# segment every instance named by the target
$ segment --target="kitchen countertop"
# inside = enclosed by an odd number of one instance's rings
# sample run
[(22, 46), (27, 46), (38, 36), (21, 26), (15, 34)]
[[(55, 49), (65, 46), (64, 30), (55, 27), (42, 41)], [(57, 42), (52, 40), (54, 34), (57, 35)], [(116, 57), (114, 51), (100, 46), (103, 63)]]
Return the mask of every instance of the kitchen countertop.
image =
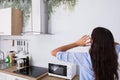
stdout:
[[(17, 70), (18, 69), (14, 66), (11, 67), (6, 69), (0, 69), (0, 72), (12, 75), (16, 76), (27, 79), (32, 80), (65, 80), (67, 79), (55, 78), (57, 77), (48, 76), (47, 73), (43, 74), (43, 75), (36, 78), (31, 77), (19, 74), (14, 73), (12, 72)], [(73, 80), (79, 80), (79, 76), (75, 76)]]
[[(46, 76), (43, 77), (37, 80), (66, 80), (68, 79), (64, 79), (51, 76), (46, 75)], [(79, 80), (79, 76), (75, 76), (72, 80)]]

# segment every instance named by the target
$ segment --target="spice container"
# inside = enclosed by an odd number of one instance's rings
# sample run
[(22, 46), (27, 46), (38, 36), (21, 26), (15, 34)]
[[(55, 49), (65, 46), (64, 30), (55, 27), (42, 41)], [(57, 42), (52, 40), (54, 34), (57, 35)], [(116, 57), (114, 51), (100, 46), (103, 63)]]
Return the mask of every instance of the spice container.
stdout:
[(19, 69), (24, 67), (24, 63), (23, 59), (18, 59), (17, 62), (17, 68)]
[(9, 55), (10, 59), (10, 63), (12, 64), (13, 60), (13, 58), (15, 55), (14, 51), (10, 51)]

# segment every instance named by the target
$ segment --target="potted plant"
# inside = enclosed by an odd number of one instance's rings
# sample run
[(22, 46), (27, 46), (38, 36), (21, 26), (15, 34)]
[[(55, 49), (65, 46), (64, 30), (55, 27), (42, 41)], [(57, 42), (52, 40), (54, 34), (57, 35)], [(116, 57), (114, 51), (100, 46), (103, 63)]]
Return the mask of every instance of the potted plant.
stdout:
[(55, 12), (56, 8), (62, 5), (67, 9), (69, 10), (73, 10), (78, 0), (47, 0), (48, 4), (48, 13), (50, 18), (51, 14)]

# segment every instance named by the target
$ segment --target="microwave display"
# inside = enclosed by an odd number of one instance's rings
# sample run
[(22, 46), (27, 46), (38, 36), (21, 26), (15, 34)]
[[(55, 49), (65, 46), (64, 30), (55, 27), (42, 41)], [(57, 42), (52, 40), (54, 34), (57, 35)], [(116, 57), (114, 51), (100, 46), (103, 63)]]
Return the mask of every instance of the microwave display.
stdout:
[(49, 73), (55, 74), (63, 76), (67, 76), (67, 66), (62, 65), (54, 64), (49, 63)]

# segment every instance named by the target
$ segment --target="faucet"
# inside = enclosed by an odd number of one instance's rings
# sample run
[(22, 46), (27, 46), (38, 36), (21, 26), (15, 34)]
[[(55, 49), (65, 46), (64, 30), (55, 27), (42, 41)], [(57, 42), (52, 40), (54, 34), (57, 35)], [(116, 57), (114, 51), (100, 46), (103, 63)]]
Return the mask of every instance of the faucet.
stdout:
[(0, 50), (0, 63), (3, 62), (4, 62), (4, 52)]

